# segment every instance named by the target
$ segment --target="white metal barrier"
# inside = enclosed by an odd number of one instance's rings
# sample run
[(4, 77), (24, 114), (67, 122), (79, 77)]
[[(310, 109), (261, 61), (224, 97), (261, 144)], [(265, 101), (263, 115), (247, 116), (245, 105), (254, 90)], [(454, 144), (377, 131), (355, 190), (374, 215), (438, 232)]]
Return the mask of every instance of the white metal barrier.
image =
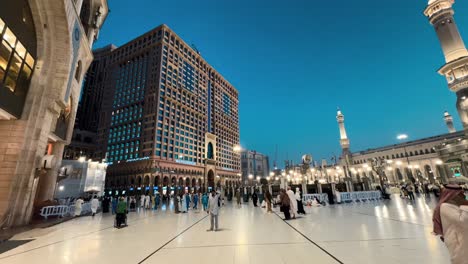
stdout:
[(326, 193), (318, 194), (320, 193), (315, 193), (313, 194), (304, 194), (302, 198), (304, 204), (307, 204), (308, 201), (312, 201), (314, 198), (318, 198), (321, 202), (326, 202), (327, 204), (329, 203), (328, 196)]
[(69, 213), (69, 206), (59, 205), (57, 206), (47, 206), (42, 208), (40, 214), (42, 216), (46, 219), (50, 216), (58, 216), (63, 217)]
[(344, 202), (361, 202), (374, 200), (378, 200), (382, 198), (381, 192), (379, 191), (363, 191), (361, 192), (345, 192), (341, 193), (341, 201)]
[[(50, 216), (56, 216), (63, 217), (67, 215), (74, 216), (75, 209), (75, 205), (69, 205), (71, 206), (63, 205), (57, 205), (55, 206), (48, 206), (41, 208), (40, 216), (41, 215), (42, 216), (46, 219)], [(86, 214), (91, 212), (91, 203), (89, 202), (87, 203), (83, 203), (82, 206), (81, 215)]]

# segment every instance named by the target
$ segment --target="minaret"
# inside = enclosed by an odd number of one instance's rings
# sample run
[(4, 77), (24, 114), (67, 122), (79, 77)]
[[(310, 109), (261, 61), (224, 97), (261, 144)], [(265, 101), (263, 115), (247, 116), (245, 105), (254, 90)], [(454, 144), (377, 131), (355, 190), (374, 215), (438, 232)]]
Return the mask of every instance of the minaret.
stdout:
[(444, 119), (449, 131), (449, 133), (453, 133), (456, 132), (456, 128), (455, 130), (453, 122), (453, 118), (446, 110), (444, 113)]
[(468, 97), (468, 52), (460, 35), (453, 16), (454, 12), (452, 6), (456, 0), (429, 0), (428, 5), (424, 12), (435, 29), (445, 57), (446, 64), (439, 69), (438, 73), (446, 77), (449, 89), (457, 94), (457, 103), (456, 101), (457, 110), (465, 130), (468, 130), (468, 101), (465, 101)]
[(346, 131), (344, 124), (344, 116), (340, 110), (341, 109), (338, 109), (336, 118), (339, 126), (340, 134), (340, 144), (342, 148), (343, 154), (348, 154), (349, 152), (349, 147), (350, 145), (349, 140), (347, 136)]

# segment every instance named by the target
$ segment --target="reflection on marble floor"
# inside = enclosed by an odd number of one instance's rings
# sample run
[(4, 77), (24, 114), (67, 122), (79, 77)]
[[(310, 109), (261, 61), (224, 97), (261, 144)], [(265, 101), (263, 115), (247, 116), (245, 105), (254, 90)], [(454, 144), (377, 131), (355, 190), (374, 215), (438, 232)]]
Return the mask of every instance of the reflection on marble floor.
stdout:
[(268, 214), (262, 209), (243, 204), (240, 209), (229, 203), (222, 210), (220, 220), (222, 232), (205, 232), (209, 225), (209, 220), (204, 212), (196, 211), (176, 215), (169, 211), (145, 211), (129, 214), (128, 227), (118, 230), (113, 228), (113, 216), (98, 214), (95, 218), (82, 217), (45, 229), (32, 230), (15, 236), (15, 240), (30, 239), (34, 240), (0, 255), (0, 263), (192, 263), (296, 263), (435, 263), (440, 264), (449, 263), (447, 250), (441, 241), (431, 235), (431, 216), (435, 201), (421, 198), (414, 202), (409, 202), (394, 196), (392, 201), (385, 201), (338, 205), (316, 208), (307, 208), (308, 215), (286, 223), (276, 214)]

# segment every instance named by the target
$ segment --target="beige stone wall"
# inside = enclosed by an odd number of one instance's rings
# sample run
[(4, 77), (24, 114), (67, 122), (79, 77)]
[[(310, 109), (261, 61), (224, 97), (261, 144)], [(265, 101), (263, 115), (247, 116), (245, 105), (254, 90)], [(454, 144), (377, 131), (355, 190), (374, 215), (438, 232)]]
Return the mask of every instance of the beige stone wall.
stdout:
[[(73, 1), (63, 0), (29, 0), (37, 35), (37, 55), (35, 67), (22, 116), (20, 120), (0, 120), (0, 226), (22, 225), (29, 223), (33, 210), (34, 202), (52, 199), (58, 170), (65, 145), (70, 142), (83, 77), (92, 60), (92, 54), (88, 40), (82, 27), (78, 60), (82, 62), (82, 69), (79, 81), (75, 81), (74, 74), (75, 69), (71, 69), (72, 53), (72, 30), (79, 16), (73, 5)], [(67, 133), (67, 138), (63, 141), (54, 136), (55, 124), (60, 112), (66, 105), (64, 98), (69, 76), (73, 77), (71, 94), (73, 105)], [(54, 144), (53, 153), (58, 159), (55, 167), (49, 170), (41, 170), (41, 160), (45, 153), (49, 142)]]

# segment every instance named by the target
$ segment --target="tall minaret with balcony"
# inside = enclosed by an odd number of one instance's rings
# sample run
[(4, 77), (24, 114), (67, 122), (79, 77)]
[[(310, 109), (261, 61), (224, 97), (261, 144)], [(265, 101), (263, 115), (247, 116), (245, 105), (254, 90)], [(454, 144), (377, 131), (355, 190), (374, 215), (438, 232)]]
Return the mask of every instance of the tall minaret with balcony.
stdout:
[(444, 113), (444, 119), (446, 124), (449, 131), (449, 133), (454, 133), (456, 132), (456, 128), (455, 130), (453, 122), (453, 118), (446, 110)]
[(456, 106), (465, 131), (468, 130), (468, 101), (466, 100), (468, 97), (468, 52), (461, 37), (454, 19), (454, 11), (452, 6), (456, 0), (429, 0), (428, 5), (424, 12), (435, 29), (445, 57), (446, 64), (439, 69), (438, 73), (446, 77), (450, 91), (456, 92), (457, 98)]
[(340, 134), (340, 144), (342, 148), (342, 150), (343, 156), (344, 156), (350, 153), (349, 149), (350, 145), (349, 139), (348, 139), (346, 131), (344, 124), (344, 116), (341, 111), (342, 110), (338, 109), (336, 118), (339, 126)]

